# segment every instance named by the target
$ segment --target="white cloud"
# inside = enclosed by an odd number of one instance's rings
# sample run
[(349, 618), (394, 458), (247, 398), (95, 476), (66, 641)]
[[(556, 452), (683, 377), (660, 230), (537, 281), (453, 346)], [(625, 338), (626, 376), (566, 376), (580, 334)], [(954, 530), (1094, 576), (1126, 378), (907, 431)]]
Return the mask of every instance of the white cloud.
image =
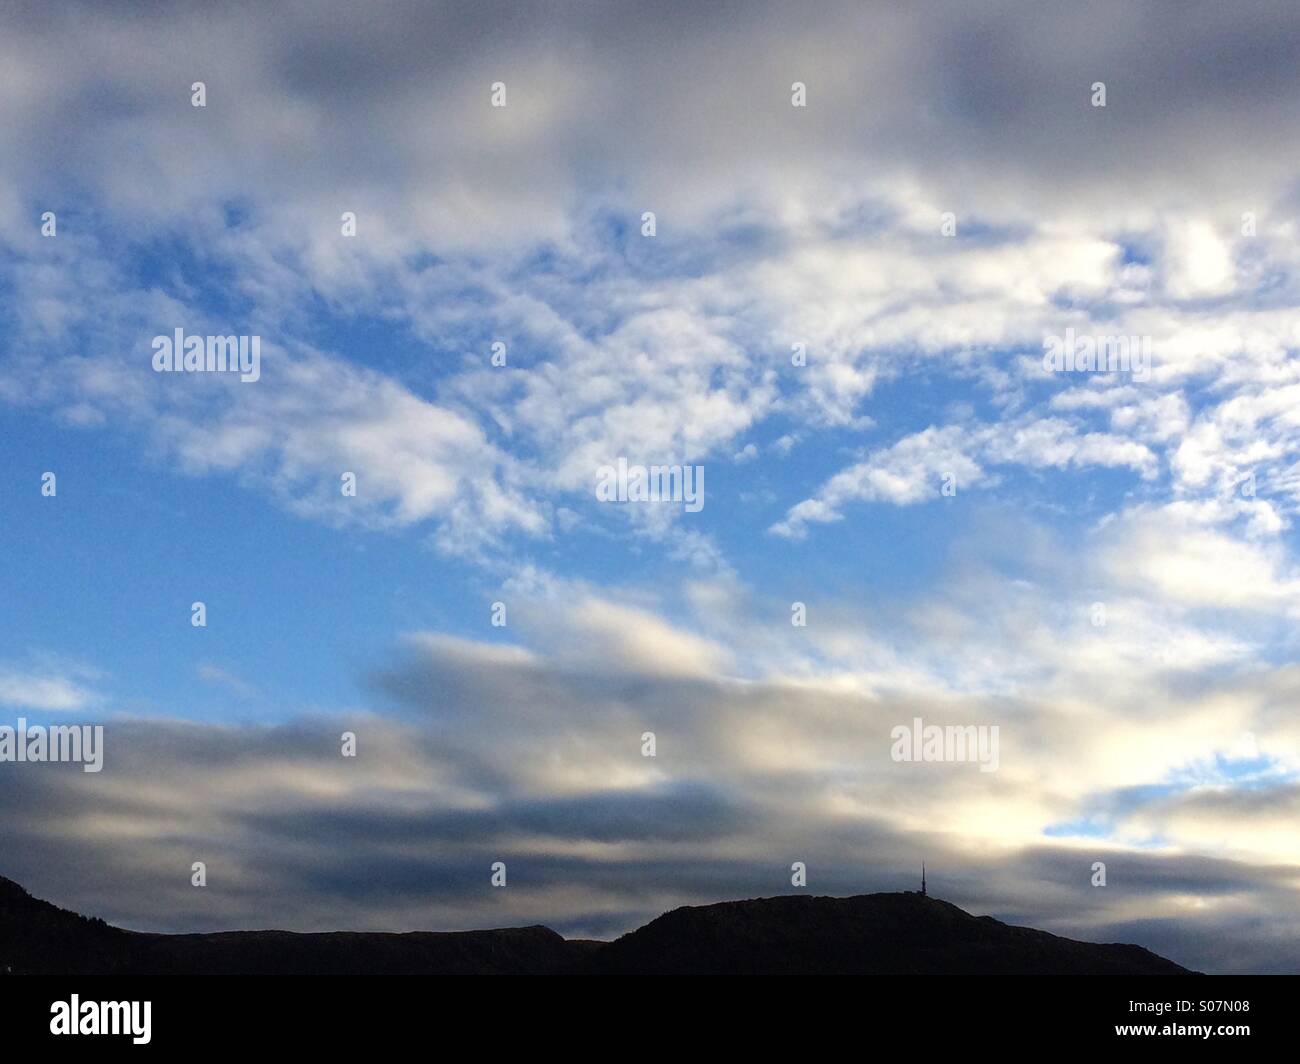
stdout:
[(97, 703), (98, 697), (94, 692), (71, 678), (45, 671), (36, 671), (0, 667), (0, 703), (12, 708), (28, 710), (67, 711), (83, 710)]
[(1210, 223), (1202, 220), (1193, 220), (1171, 227), (1165, 251), (1167, 264), (1166, 287), (1170, 295), (1176, 299), (1221, 295), (1233, 288), (1233, 262), (1230, 248)]

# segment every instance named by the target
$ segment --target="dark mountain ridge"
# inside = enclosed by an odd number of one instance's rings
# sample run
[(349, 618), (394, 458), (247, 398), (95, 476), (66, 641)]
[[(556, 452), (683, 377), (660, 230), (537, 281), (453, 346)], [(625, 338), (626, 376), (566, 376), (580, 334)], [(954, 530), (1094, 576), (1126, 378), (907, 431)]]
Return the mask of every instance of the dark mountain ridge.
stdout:
[(795, 895), (677, 908), (609, 944), (567, 940), (544, 926), (458, 932), (349, 932), (299, 933), (273, 930), (168, 935), (123, 930), (34, 898), (14, 882), (0, 877), (0, 973), (29, 974), (1024, 974), (1190, 974), (1187, 970), (1138, 946), (1080, 942), (970, 914), (949, 903), (915, 893), (884, 893), (841, 898)]
[(691, 974), (1191, 974), (1188, 970), (1137, 945), (1087, 943), (1059, 937), (1040, 930), (1004, 924), (990, 917), (975, 917), (952, 904), (915, 892), (862, 895), (845, 898), (801, 895), (775, 897), (675, 909), (602, 948), (591, 960), (592, 969), (608, 973)]

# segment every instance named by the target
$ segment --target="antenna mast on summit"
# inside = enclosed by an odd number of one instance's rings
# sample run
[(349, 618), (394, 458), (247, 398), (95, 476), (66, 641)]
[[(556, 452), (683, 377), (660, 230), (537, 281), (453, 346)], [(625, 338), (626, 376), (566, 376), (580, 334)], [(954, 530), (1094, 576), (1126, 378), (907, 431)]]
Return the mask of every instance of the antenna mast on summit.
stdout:
[(924, 860), (922, 863), (922, 874), (921, 895), (926, 897), (926, 888), (925, 865)]

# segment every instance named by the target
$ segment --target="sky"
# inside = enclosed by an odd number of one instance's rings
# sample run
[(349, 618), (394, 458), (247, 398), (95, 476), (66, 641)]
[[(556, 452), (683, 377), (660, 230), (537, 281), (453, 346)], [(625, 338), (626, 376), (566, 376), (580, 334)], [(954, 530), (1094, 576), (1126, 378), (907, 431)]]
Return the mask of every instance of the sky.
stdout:
[[(1200, 971), (1300, 971), (1300, 670), (1295, 663), (1300, 612), (1300, 246), (1297, 242), (1300, 14), (1289, 3), (801, 4), (62, 4), (5, 5), (0, 67), (0, 725), (102, 724), (105, 767), (0, 762), (0, 873), (55, 903), (137, 929), (450, 929), (544, 923), (568, 935), (611, 938), (674, 906), (753, 896), (915, 889), (924, 858), (931, 892), (971, 911), (1092, 941), (1134, 941)], [(156, 372), (154, 338), (185, 335), (259, 337), (259, 374)], [(894, 728), (925, 724), (999, 729), (998, 765), (897, 760)], [(703, 506), (599, 497), (601, 470), (619, 463), (701, 469)], [(1051, 365), (1044, 351), (1064, 338), (1131, 338), (1132, 362), (1099, 370)]]

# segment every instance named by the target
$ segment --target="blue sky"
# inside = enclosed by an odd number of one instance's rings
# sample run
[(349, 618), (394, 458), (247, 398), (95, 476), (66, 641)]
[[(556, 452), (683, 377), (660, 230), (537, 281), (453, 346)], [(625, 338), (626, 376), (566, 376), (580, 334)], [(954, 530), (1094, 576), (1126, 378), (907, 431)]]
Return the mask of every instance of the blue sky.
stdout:
[[(1138, 926), (1150, 948), (1201, 969), (1294, 970), (1297, 773), (1300, 452), (1297, 221), (1292, 66), (1258, 41), (1300, 39), (1300, 21), (1281, 7), (1138, 22), (1126, 5), (1086, 4), (1027, 20), (936, 5), (829, 5), (813, 20), (780, 3), (654, 18), (632, 5), (442, 8), (382, 3), (366, 23), (323, 8), (152, 17), (76, 5), (21, 16), (0, 48), (0, 380), (0, 722), (95, 720), (107, 725), (106, 771), (95, 777), (0, 763), (2, 873), (57, 902), (144, 929), (252, 926), (438, 928), (544, 921), (568, 933), (613, 935), (672, 905), (791, 890), (790, 863), (805, 860), (816, 893), (907, 888), (924, 852), (935, 892), (971, 909), (1099, 941)], [(912, 719), (1001, 729), (1001, 767), (892, 762), (889, 732)], [(261, 337), (260, 377), (153, 371), (151, 341), (174, 332)], [(599, 468), (618, 462), (701, 466), (705, 506), (598, 501)], [(1052, 372), (1043, 345), (1066, 333), (1149, 345), (1151, 372)], [(499, 858), (519, 871), (495, 894), (485, 870)], [(212, 887), (189, 886), (192, 861), (208, 862)], [(360, 757), (339, 757), (342, 731), (357, 732)], [(1105, 889), (1091, 885), (1094, 860), (1112, 869)]]

